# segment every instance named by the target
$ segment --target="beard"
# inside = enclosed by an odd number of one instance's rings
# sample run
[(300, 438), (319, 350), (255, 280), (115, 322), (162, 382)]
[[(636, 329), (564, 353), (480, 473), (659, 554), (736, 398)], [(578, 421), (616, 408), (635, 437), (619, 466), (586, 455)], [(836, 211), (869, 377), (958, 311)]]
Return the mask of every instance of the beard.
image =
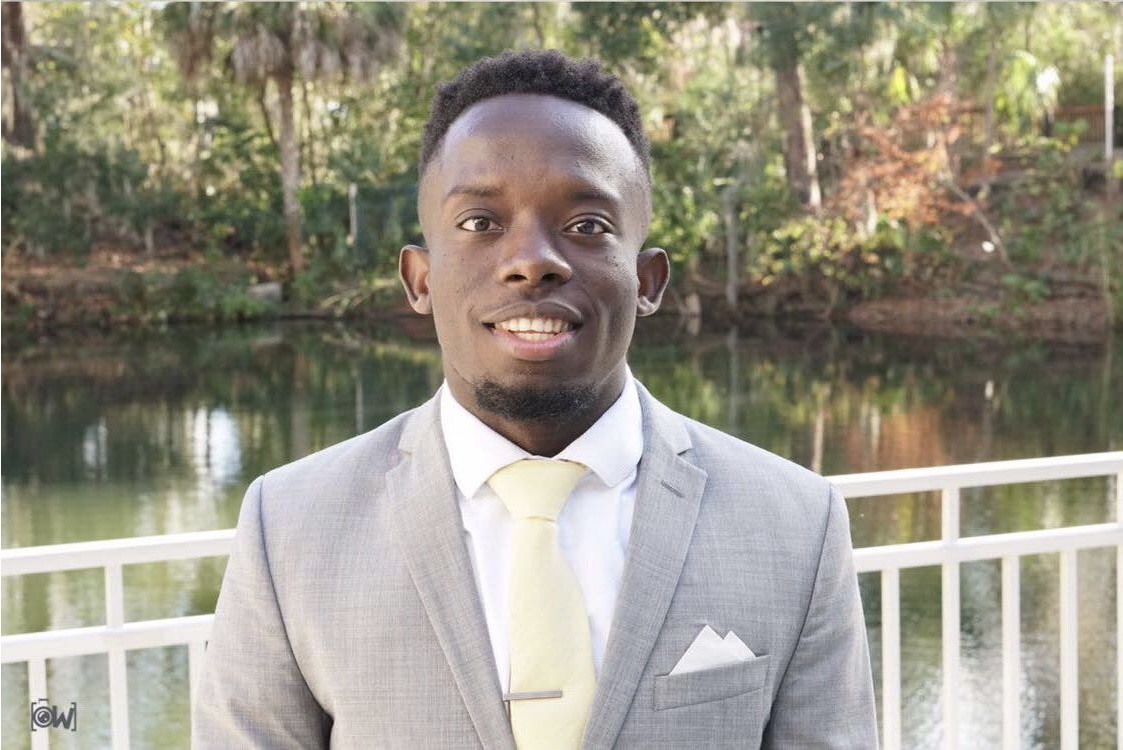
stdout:
[(595, 391), (591, 385), (574, 385), (545, 388), (505, 386), (490, 380), (484, 380), (475, 385), (475, 397), (479, 407), (500, 417), (519, 422), (534, 422), (567, 417), (571, 418), (587, 413), (595, 406)]

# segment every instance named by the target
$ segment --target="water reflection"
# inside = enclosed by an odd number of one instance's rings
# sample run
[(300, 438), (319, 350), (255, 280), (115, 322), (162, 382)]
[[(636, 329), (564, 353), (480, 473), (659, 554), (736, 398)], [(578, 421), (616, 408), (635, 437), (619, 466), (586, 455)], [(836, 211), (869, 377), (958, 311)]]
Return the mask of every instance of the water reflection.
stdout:
[[(231, 527), (235, 522), (243, 490), (256, 474), (376, 425), (430, 396), (441, 380), (438, 350), (424, 322), (398, 328), (292, 325), (64, 340), (3, 351), (2, 544), (8, 547)], [(631, 359), (632, 369), (655, 395), (678, 410), (827, 474), (1118, 449), (1123, 441), (1121, 354), (1100, 350), (891, 339), (842, 330), (753, 331), (689, 338), (658, 322), (643, 328)], [(962, 566), (963, 687), (958, 701), (965, 747), (998, 748), (999, 574), (996, 562)], [(1022, 563), (1023, 713), (1025, 748), (1053, 748), (1058, 739), (1057, 557), (1041, 554)], [(926, 750), (941, 744), (939, 569), (902, 572), (904, 746)], [(1114, 743), (1114, 561), (1111, 552), (1080, 553), (1081, 745), (1094, 748)], [(1102, 479), (974, 490), (963, 494), (963, 535), (1111, 521), (1114, 488)], [(138, 651), (128, 656), (133, 747), (187, 748), (186, 652), (181, 648)], [(98, 624), (105, 618), (101, 576), (94, 570), (3, 580), (4, 633)], [(140, 619), (212, 612), (225, 560), (210, 559), (126, 567), (126, 617)], [(83, 719), (81, 737), (59, 732), (53, 747), (108, 747), (107, 675), (104, 656), (54, 661), (48, 682), (53, 703), (79, 701)], [(928, 493), (851, 502), (854, 543), (864, 545), (937, 538), (940, 524), (938, 496)], [(3, 747), (27, 747), (25, 669), (4, 667)], [(880, 594), (877, 575), (861, 578), (876, 667), (879, 662)]]

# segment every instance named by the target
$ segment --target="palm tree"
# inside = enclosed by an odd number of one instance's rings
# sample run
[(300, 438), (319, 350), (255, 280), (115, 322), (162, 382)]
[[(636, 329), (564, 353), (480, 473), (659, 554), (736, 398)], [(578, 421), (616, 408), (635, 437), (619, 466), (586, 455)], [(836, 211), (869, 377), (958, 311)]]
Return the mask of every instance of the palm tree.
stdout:
[(209, 64), (217, 34), (230, 34), (234, 39), (227, 66), (236, 81), (263, 91), (270, 81), (277, 90), (283, 212), (290, 268), (294, 276), (304, 269), (298, 189), (300, 185), (300, 143), (295, 125), (293, 87), (300, 78), (307, 82), (345, 77), (357, 81), (367, 80), (399, 51), (404, 23), (405, 5), (390, 3), (173, 3), (163, 10), (168, 38), (183, 75), (192, 83)]

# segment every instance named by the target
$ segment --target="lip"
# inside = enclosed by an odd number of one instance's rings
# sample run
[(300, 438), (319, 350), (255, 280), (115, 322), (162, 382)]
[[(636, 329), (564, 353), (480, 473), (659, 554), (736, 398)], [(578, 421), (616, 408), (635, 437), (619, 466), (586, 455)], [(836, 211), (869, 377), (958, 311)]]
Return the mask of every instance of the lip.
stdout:
[[(575, 344), (576, 337), (583, 324), (583, 317), (577, 310), (565, 303), (551, 300), (535, 303), (519, 302), (502, 307), (486, 316), (484, 326), (509, 356), (522, 361), (541, 362), (553, 359), (563, 354)], [(548, 318), (559, 319), (571, 325), (571, 329), (554, 335), (543, 341), (529, 341), (521, 338), (513, 333), (497, 327), (497, 323), (516, 318)]]
[(515, 334), (496, 327), (489, 327), (489, 331), (510, 356), (523, 361), (540, 362), (552, 359), (560, 355), (572, 346), (575, 340), (577, 331), (571, 330), (556, 334), (543, 341), (530, 341), (520, 338)]
[(562, 320), (572, 325), (575, 329), (579, 329), (583, 323), (583, 316), (569, 304), (554, 300), (549, 300), (536, 303), (530, 303), (523, 301), (504, 306), (483, 317), (483, 324), (491, 328), (500, 322), (516, 318), (553, 318)]

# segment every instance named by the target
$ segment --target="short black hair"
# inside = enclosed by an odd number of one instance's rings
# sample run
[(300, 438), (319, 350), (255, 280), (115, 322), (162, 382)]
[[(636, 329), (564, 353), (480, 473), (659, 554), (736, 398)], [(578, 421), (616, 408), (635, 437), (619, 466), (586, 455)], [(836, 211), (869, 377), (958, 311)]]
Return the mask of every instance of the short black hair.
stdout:
[(438, 87), (431, 104), (430, 113), (423, 130), (419, 169), (422, 175), (438, 150), (449, 127), (469, 107), (485, 99), (510, 94), (543, 94), (573, 101), (600, 112), (621, 128), (648, 173), (650, 160), (649, 143), (644, 133), (638, 104), (619, 79), (606, 71), (598, 60), (592, 58), (572, 59), (555, 50), (507, 51), (497, 56), (482, 58), (464, 69), (456, 76)]

